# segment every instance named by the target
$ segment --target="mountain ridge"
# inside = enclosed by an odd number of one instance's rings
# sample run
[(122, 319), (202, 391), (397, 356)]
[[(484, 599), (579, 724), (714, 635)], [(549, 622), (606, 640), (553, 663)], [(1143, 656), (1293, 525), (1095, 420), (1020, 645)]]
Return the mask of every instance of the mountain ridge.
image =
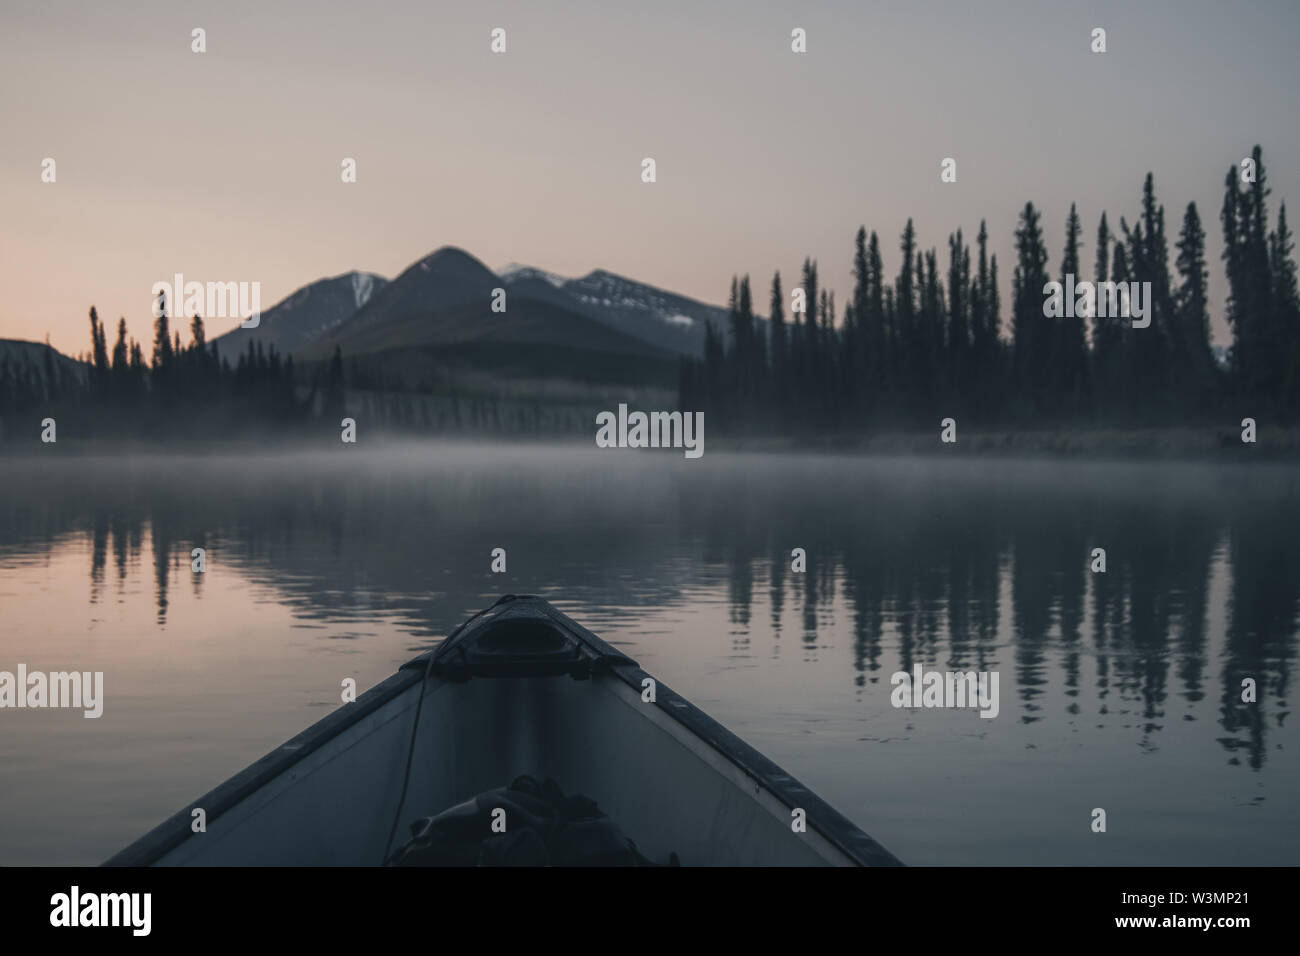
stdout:
[(264, 348), (274, 346), (278, 352), (288, 355), (300, 350), (348, 319), (388, 284), (389, 280), (377, 274), (354, 270), (331, 277), (316, 280), (295, 290), (263, 313), (258, 328), (246, 329), (238, 326), (212, 339), (220, 356), (233, 362), (252, 343), (260, 342)]
[(728, 333), (728, 316), (725, 309), (600, 268), (579, 277), (566, 277), (532, 266), (513, 263), (499, 271), (508, 290), (513, 286), (529, 295), (545, 294), (538, 283), (543, 281), (554, 287), (557, 294), (567, 296), (575, 308), (659, 347), (694, 357), (702, 354), (706, 325), (712, 323), (716, 331), (725, 337)]

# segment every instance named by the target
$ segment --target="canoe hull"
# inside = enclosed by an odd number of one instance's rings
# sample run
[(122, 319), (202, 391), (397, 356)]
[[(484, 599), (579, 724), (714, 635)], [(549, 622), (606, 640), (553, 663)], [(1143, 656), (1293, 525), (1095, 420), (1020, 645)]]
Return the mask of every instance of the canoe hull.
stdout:
[[(395, 843), (405, 841), (410, 823), (526, 774), (555, 779), (565, 790), (592, 797), (650, 859), (664, 861), (674, 851), (684, 865), (891, 865), (899, 861), (809, 791), (664, 685), (656, 683), (653, 703), (642, 698), (647, 675), (631, 661), (538, 598), (518, 598), (506, 604), (499, 616), (520, 619), (531, 615), (580, 638), (605, 663), (584, 680), (564, 675), (453, 679), (437, 675), (425, 656), (253, 765), (108, 861), (108, 865), (381, 865), (386, 858), (394, 819), (399, 820)], [(205, 809), (207, 832), (194, 834), (190, 825), (194, 807)], [(792, 827), (795, 809), (805, 811), (806, 831)], [(411, 773), (402, 794), (409, 753)]]

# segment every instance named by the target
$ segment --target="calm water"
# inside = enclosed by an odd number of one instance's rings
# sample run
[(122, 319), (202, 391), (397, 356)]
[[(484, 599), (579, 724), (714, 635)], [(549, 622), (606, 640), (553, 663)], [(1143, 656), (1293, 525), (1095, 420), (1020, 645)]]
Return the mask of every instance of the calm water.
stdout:
[[(1300, 738), (1288, 714), (1300, 602), (1300, 470), (1271, 467), (911, 460), (710, 454), (691, 462), (677, 454), (576, 448), (427, 445), (243, 457), (0, 459), (0, 670), (104, 670), (107, 702), (99, 721), (69, 710), (0, 710), (0, 864), (95, 864), (336, 706), (344, 676), (368, 688), (503, 592), (539, 593), (638, 659), (643, 666), (781, 764), (910, 864), (1300, 864)], [(889, 676), (919, 663), (930, 669), (998, 670), (1001, 713), (991, 721), (971, 710), (893, 709)], [(190, 548), (207, 548), (207, 573), (190, 572)], [(490, 574), (490, 551), (507, 549), (508, 573)], [(1258, 681), (1258, 703), (1240, 702), (1242, 677)], [(1092, 548), (1107, 549), (1107, 573), (1089, 572)], [(808, 573), (790, 572), (793, 547), (807, 549)], [(1107, 833), (1090, 832), (1092, 808), (1107, 809)]]

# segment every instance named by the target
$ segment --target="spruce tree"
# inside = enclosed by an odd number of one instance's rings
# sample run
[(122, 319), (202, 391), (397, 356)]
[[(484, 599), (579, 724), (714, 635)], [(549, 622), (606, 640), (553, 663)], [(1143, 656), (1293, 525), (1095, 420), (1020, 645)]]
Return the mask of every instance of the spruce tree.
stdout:
[(105, 381), (109, 367), (109, 363), (104, 326), (98, 318), (96, 309), (92, 306), (89, 313), (92, 335), (92, 344), (93, 366), (97, 377), (101, 382)]
[(989, 353), (987, 357), (987, 399), (991, 414), (1000, 414), (1005, 404), (1005, 378), (1003, 371), (1005, 364), (1004, 346), (1001, 339), (1000, 296), (997, 256), (993, 253), (990, 257), (988, 296), (988, 303), (986, 309), (987, 338)]
[(1138, 245), (1133, 255), (1135, 281), (1151, 283), (1149, 300), (1146, 304), (1150, 325), (1144, 329), (1133, 329), (1130, 321), (1128, 334), (1133, 344), (1133, 353), (1142, 371), (1141, 381), (1143, 388), (1140, 400), (1145, 408), (1168, 407), (1170, 398), (1177, 400), (1177, 396), (1172, 394), (1173, 381), (1172, 368), (1174, 355), (1182, 351), (1181, 330), (1175, 319), (1168, 262), (1168, 248), (1164, 226), (1164, 211), (1155, 198), (1153, 173), (1147, 172), (1143, 187), (1141, 233), (1135, 229)]
[(1018, 228), (1015, 235), (1017, 262), (1013, 277), (1012, 324), (1013, 342), (1013, 370), (1016, 386), (1028, 412), (1037, 413), (1045, 404), (1049, 365), (1048, 337), (1045, 333), (1044, 302), (1043, 290), (1048, 281), (1047, 270), (1048, 255), (1044, 246), (1039, 213), (1031, 202), (1022, 209)]
[[(1058, 360), (1055, 364), (1058, 377), (1056, 386), (1061, 395), (1063, 408), (1069, 413), (1077, 414), (1083, 411), (1087, 397), (1087, 345), (1084, 318), (1067, 301), (1064, 315), (1058, 321), (1058, 334), (1055, 338), (1059, 348)], [(1072, 202), (1067, 220), (1066, 239), (1061, 268), (1061, 281), (1063, 288), (1067, 286), (1067, 276), (1073, 276), (1076, 284), (1082, 279), (1079, 266), (1079, 252), (1081, 225), (1076, 206)]]
[(989, 393), (990, 379), (992, 373), (990, 356), (992, 351), (990, 317), (990, 280), (987, 244), (988, 235), (985, 221), (981, 220), (977, 241), (977, 263), (975, 275), (970, 283), (970, 290), (968, 294), (971, 332), (971, 361), (970, 366), (971, 390), (977, 417), (984, 420), (990, 409)]
[(1220, 216), (1224, 246), (1222, 254), (1228, 285), (1228, 292), (1225, 311), (1227, 321), (1233, 333), (1233, 343), (1229, 352), (1232, 376), (1238, 389), (1250, 389), (1248, 370), (1255, 368), (1256, 326), (1253, 320), (1244, 264), (1245, 252), (1242, 237), (1242, 202), (1235, 168), (1229, 168), (1225, 180), (1225, 191)]
[(899, 367), (898, 371), (907, 391), (915, 381), (916, 371), (914, 367), (915, 355), (915, 270), (916, 240), (913, 222), (909, 217), (901, 237), (900, 250), (902, 255), (900, 272), (896, 280), (894, 298), (896, 333)]
[(1247, 295), (1255, 327), (1256, 367), (1250, 374), (1255, 394), (1264, 399), (1273, 399), (1285, 391), (1284, 372), (1285, 346), (1282, 325), (1273, 301), (1273, 275), (1270, 265), (1267, 200), (1271, 192), (1267, 184), (1261, 149), (1257, 144), (1251, 152), (1255, 167), (1255, 180), (1248, 184), (1243, 199), (1243, 230), (1245, 282), (1248, 288)]
[(1119, 344), (1117, 319), (1109, 314), (1109, 309), (1103, 309), (1104, 284), (1109, 281), (1112, 247), (1118, 252), (1123, 247), (1112, 243), (1113, 237), (1108, 224), (1107, 215), (1103, 210), (1098, 225), (1095, 258), (1096, 297), (1092, 320), (1092, 374), (1094, 403), (1103, 417), (1108, 415), (1113, 404)]
[(1175, 296), (1175, 306), (1180, 333), (1179, 340), (1183, 347), (1181, 354), (1174, 357), (1180, 380), (1180, 389), (1194, 408), (1201, 408), (1214, 381), (1215, 371), (1209, 336), (1208, 275), (1204, 249), (1205, 235), (1196, 205), (1193, 201), (1186, 208), (1177, 248), (1176, 268), (1181, 281)]
[(820, 364), (820, 350), (818, 322), (819, 289), (816, 263), (806, 256), (803, 264), (802, 279), (805, 296), (805, 312), (800, 339), (800, 349), (797, 387), (795, 392), (803, 406), (803, 417), (810, 421), (819, 408), (821, 384), (816, 377)]
[(946, 346), (948, 381), (945, 393), (955, 400), (968, 399), (969, 357), (971, 349), (970, 310), (968, 295), (970, 264), (969, 251), (964, 242), (961, 228), (949, 236), (949, 258), (947, 280), (948, 288)]
[(1274, 308), (1279, 349), (1278, 364), (1284, 391), (1277, 396), (1292, 415), (1300, 408), (1300, 293), (1297, 289), (1296, 264), (1292, 256), (1294, 244), (1287, 222), (1285, 202), (1279, 208), (1276, 230), (1270, 236), (1270, 269), (1272, 276), (1272, 304)]
[(770, 298), (770, 317), (771, 385), (772, 407), (777, 410), (779, 419), (780, 412), (787, 397), (788, 354), (784, 302), (780, 273), (776, 271), (773, 276)]
[(872, 340), (869, 312), (871, 274), (865, 227), (860, 227), (856, 234), (853, 264), (854, 290), (850, 306), (846, 308), (845, 329), (846, 344), (848, 352), (847, 373), (851, 385), (858, 399), (858, 408), (861, 413), (868, 407), (868, 395), (877, 385), (873, 372), (872, 364), (875, 360), (875, 344)]
[(168, 315), (164, 309), (155, 321), (155, 332), (151, 362), (152, 369), (156, 372), (163, 372), (171, 363), (173, 351)]
[(757, 357), (755, 343), (752, 298), (749, 277), (746, 273), (740, 282), (737, 310), (737, 336), (734, 345), (738, 408), (742, 417), (747, 420), (752, 414), (757, 382)]
[(124, 317), (119, 319), (118, 334), (113, 351), (111, 367), (115, 376), (120, 376), (126, 372), (129, 361), (128, 355), (127, 332), (126, 323)]
[(868, 377), (873, 396), (873, 405), (878, 406), (885, 398), (892, 383), (890, 363), (891, 358), (889, 330), (886, 325), (886, 314), (884, 304), (883, 266), (877, 233), (873, 231), (870, 236), (867, 255), (868, 292), (864, 315), (859, 320), (864, 327), (865, 346), (869, 351)]

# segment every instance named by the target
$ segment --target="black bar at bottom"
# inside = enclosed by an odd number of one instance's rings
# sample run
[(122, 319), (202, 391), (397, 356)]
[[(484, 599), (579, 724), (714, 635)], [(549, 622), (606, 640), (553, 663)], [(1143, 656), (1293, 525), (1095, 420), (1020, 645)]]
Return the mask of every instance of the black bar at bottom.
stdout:
[[(662, 939), (666, 931), (696, 937), (701, 929), (761, 938), (778, 927), (804, 934), (811, 948), (823, 948), (825, 931), (842, 930), (864, 942), (884, 939), (1016, 941), (1105, 937), (1114, 940), (1237, 943), (1294, 929), (1293, 870), (1269, 868), (927, 868), (844, 870), (715, 870), (665, 869), (635, 873), (579, 870), (439, 871), (412, 869), (162, 869), (18, 868), (0, 870), (0, 924), (5, 940), (74, 938), (79, 946), (111, 943), (259, 942), (396, 944), (411, 933), (429, 933), (431, 945), (451, 932), (460, 942), (538, 942), (547, 937), (591, 940), (590, 931), (607, 925), (616, 932)], [(118, 921), (119, 926), (54, 926), (51, 920), (71, 923), (73, 886), (79, 902), (77, 920)], [(144, 897), (119, 895), (148, 893), (148, 935), (144, 935)]]

